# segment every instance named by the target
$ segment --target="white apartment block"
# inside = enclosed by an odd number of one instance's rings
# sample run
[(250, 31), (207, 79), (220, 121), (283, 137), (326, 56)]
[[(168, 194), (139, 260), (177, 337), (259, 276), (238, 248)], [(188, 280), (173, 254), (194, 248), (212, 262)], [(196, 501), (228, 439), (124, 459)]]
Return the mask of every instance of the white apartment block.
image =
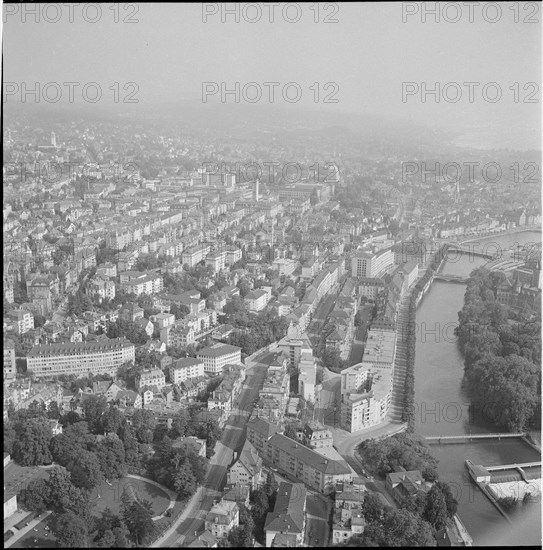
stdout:
[(175, 315), (168, 313), (160, 313), (155, 315), (151, 315), (149, 318), (152, 323), (160, 330), (167, 327), (172, 326), (175, 322)]
[(226, 256), (225, 252), (212, 252), (207, 255), (205, 261), (205, 265), (212, 268), (214, 272), (218, 272), (224, 269)]
[(133, 293), (137, 296), (144, 294), (155, 294), (161, 292), (163, 289), (163, 280), (162, 276), (151, 273), (145, 273), (130, 271), (120, 274), (121, 291), (128, 293)]
[(7, 317), (16, 325), (17, 332), (19, 335), (24, 334), (30, 330), (34, 329), (34, 317), (32, 313), (26, 310), (18, 309), (16, 310), (12, 310), (7, 313)]
[(187, 264), (189, 267), (193, 267), (200, 262), (205, 259), (207, 255), (210, 251), (210, 245), (198, 245), (183, 251), (181, 258), (183, 264)]
[(281, 258), (274, 261), (272, 265), (273, 269), (278, 271), (280, 275), (290, 276), (296, 269), (298, 265), (298, 262), (288, 259), (283, 259)]
[(64, 374), (73, 374), (80, 377), (86, 376), (90, 373), (95, 374), (105, 374), (116, 375), (118, 369), (124, 362), (135, 361), (135, 346), (123, 337), (106, 341), (94, 342), (70, 343), (39, 345), (32, 348), (27, 357), (27, 369), (38, 376), (50, 376)]
[(250, 292), (245, 296), (244, 300), (248, 310), (254, 312), (262, 311), (267, 306), (269, 299), (269, 295), (266, 291), (259, 289)]
[(370, 329), (368, 333), (361, 365), (367, 368), (392, 370), (394, 365), (396, 342), (396, 333), (394, 330), (374, 329)]
[(115, 298), (115, 283), (109, 280), (100, 278), (96, 278), (89, 281), (86, 287), (86, 291), (87, 295), (94, 299), (98, 299), (100, 302), (105, 299), (107, 300), (111, 300)]
[(158, 368), (154, 369), (146, 370), (139, 374), (136, 380), (136, 386), (139, 391), (146, 386), (156, 386), (160, 391), (166, 384), (164, 372)]
[(15, 378), (16, 372), (16, 365), (15, 346), (13, 341), (9, 339), (4, 338), (3, 357), (3, 376), (4, 380), (7, 380)]
[(387, 249), (376, 252), (368, 251), (356, 253), (351, 260), (351, 272), (353, 277), (377, 278), (381, 276), (394, 267), (394, 254), (392, 249)]
[(198, 359), (187, 357), (176, 360), (169, 368), (169, 372), (170, 382), (174, 384), (179, 384), (188, 379), (204, 376), (204, 362)]
[(200, 350), (197, 355), (197, 359), (203, 360), (204, 364), (204, 372), (211, 374), (217, 374), (223, 372), (223, 367), (227, 364), (241, 364), (241, 348), (227, 344), (222, 343), (218, 343)]
[[(384, 421), (390, 407), (392, 391), (392, 371), (378, 371), (366, 368), (360, 363), (342, 371), (340, 417), (340, 424), (346, 430), (352, 433)], [(366, 385), (371, 379), (371, 388), (367, 389)]]

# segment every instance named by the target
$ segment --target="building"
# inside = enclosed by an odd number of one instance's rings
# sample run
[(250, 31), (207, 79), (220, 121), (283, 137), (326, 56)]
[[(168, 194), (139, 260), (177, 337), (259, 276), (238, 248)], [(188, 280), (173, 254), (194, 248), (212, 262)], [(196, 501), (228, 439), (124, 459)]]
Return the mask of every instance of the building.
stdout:
[(228, 501), (221, 501), (214, 505), (205, 517), (205, 529), (211, 533), (215, 537), (219, 539), (227, 535), (235, 527), (239, 526), (239, 508), (236, 502)]
[(333, 439), (332, 434), (329, 428), (323, 425), (316, 423), (307, 423), (303, 429), (303, 443), (307, 446), (316, 449), (327, 447), (333, 447)]
[(383, 250), (374, 252), (370, 251), (364, 251), (358, 252), (351, 257), (351, 275), (355, 277), (374, 278), (382, 276), (394, 266), (394, 254), (392, 249)]
[(392, 328), (388, 329), (382, 328), (371, 328), (368, 332), (362, 360), (362, 365), (366, 368), (393, 370), (396, 347), (396, 333)]
[(311, 354), (304, 352), (301, 357), (298, 368), (299, 371), (298, 376), (298, 393), (303, 396), (305, 401), (314, 402), (316, 398), (316, 376), (317, 372), (315, 360)]
[(264, 527), (266, 538), (265, 547), (278, 546), (274, 543), (277, 535), (291, 535), (295, 540), (295, 545), (300, 546), (303, 544), (306, 524), (306, 501), (307, 491), (303, 484), (296, 484), (281, 482), (278, 489), (276, 500), (273, 511), (267, 514)]
[(383, 422), (390, 408), (392, 391), (392, 371), (371, 370), (360, 363), (344, 370), (341, 374), (342, 378), (340, 412), (340, 423), (343, 428), (351, 433)]
[(262, 472), (262, 460), (255, 448), (247, 439), (239, 455), (228, 471), (227, 478), (227, 483), (239, 485), (248, 485), (253, 490), (257, 488), (261, 480)]
[(257, 289), (250, 292), (245, 296), (244, 301), (248, 310), (252, 312), (256, 312), (261, 311), (266, 308), (269, 300), (269, 293), (261, 289)]
[(350, 484), (342, 483), (337, 484), (336, 489), (333, 516), (333, 525), (332, 540), (334, 545), (342, 543), (346, 541), (354, 535), (363, 533), (365, 526), (365, 522), (362, 510), (362, 506), (366, 489), (365, 482), (359, 478), (355, 478)]
[(271, 436), (275, 434), (280, 429), (277, 425), (266, 421), (263, 419), (257, 417), (251, 419), (247, 424), (247, 435), (246, 439), (254, 446), (260, 456), (264, 457), (266, 453), (266, 448), (267, 442)]
[(420, 491), (427, 492), (431, 489), (432, 484), (424, 480), (420, 471), (418, 470), (411, 471), (406, 471), (387, 473), (385, 481), (385, 486), (397, 503), (401, 505), (408, 499), (416, 495)]
[(163, 280), (162, 276), (151, 272), (147, 273), (134, 271), (126, 271), (120, 273), (120, 289), (126, 293), (133, 293), (137, 296), (144, 294), (155, 294), (161, 292), (163, 289)]
[(4, 484), (4, 521), (5, 521), (14, 514), (17, 510), (17, 495), (11, 490), (6, 490), (6, 486)]
[(140, 391), (146, 386), (155, 386), (159, 391), (163, 389), (166, 383), (165, 378), (164, 372), (158, 368), (142, 371), (136, 378), (136, 388)]
[(4, 337), (3, 358), (3, 380), (9, 380), (14, 379), (16, 375), (16, 364), (15, 347), (15, 343), (11, 339)]
[(100, 302), (104, 300), (111, 300), (115, 298), (115, 283), (109, 280), (97, 277), (89, 281), (86, 287), (86, 292), (88, 296)]
[(204, 348), (197, 353), (197, 359), (203, 360), (204, 364), (204, 372), (211, 374), (217, 374), (222, 372), (223, 368), (226, 364), (241, 364), (241, 348), (223, 343), (218, 343), (211, 346)]
[(353, 471), (335, 449), (325, 447), (318, 450), (311, 449), (277, 432), (277, 425), (258, 418), (250, 421), (247, 425), (247, 438), (255, 447), (265, 462), (296, 478), (310, 487), (323, 493), (327, 494), (333, 491), (337, 482), (350, 482), (353, 476)]
[(34, 318), (33, 314), (29, 311), (22, 309), (15, 309), (17, 310), (12, 310), (7, 313), (6, 317), (14, 323), (16, 332), (20, 335), (24, 334), (29, 331), (34, 329)]
[(169, 368), (169, 378), (171, 383), (175, 384), (179, 384), (185, 380), (204, 376), (204, 362), (200, 359), (188, 357), (175, 360)]
[(149, 317), (149, 319), (159, 331), (167, 327), (172, 326), (175, 322), (175, 315), (168, 313), (158, 313)]
[(135, 360), (135, 345), (124, 338), (118, 338), (93, 342), (69, 343), (60, 343), (34, 346), (27, 355), (27, 368), (37, 376), (51, 376), (63, 374), (73, 374), (80, 377), (86, 376), (90, 373), (95, 374), (105, 374), (116, 375), (118, 368), (124, 363)]
[(360, 296), (364, 296), (371, 300), (375, 300), (379, 294), (379, 293), (383, 291), (385, 287), (385, 283), (382, 279), (378, 278), (360, 277), (358, 280), (358, 291)]

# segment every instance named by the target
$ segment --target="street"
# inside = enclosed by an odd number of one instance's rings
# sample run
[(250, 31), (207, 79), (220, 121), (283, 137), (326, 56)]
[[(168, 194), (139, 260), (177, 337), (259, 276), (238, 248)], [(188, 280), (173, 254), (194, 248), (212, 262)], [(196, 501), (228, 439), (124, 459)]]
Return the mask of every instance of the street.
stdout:
[(266, 353), (259, 359), (259, 363), (247, 370), (246, 380), (237, 401), (238, 405), (233, 411), (225, 426), (220, 442), (216, 445), (203, 486), (189, 502), (185, 511), (160, 540), (152, 546), (157, 547), (173, 547), (190, 544), (204, 529), (204, 521), (207, 513), (211, 508), (215, 500), (220, 497), (226, 482), (227, 470), (233, 461), (233, 452), (241, 450), (245, 440), (245, 428), (254, 402), (257, 398), (267, 371), (267, 366), (273, 357), (273, 353)]

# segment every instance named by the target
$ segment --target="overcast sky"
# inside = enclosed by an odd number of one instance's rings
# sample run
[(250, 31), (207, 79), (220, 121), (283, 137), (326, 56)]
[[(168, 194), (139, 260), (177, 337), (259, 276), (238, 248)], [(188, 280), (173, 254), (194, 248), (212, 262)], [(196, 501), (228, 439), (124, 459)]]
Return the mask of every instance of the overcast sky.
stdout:
[[(23, 11), (35, 6), (12, 5), (13, 14), (4, 13), (4, 82), (26, 83), (30, 88), (34, 82), (99, 82), (104, 95), (102, 102), (112, 101), (113, 91), (107, 89), (118, 81), (121, 97), (134, 89), (121, 90), (124, 83), (135, 82), (139, 88), (136, 94), (140, 108), (162, 100), (201, 99), (203, 82), (227, 83), (280, 82), (279, 91), (288, 82), (297, 82), (302, 90), (301, 104), (314, 105), (311, 84), (319, 82), (321, 93), (319, 105), (327, 109), (411, 118), (435, 126), (482, 130), (502, 134), (524, 146), (538, 147), (540, 119), (540, 90), (533, 96), (539, 103), (524, 102), (536, 88), (525, 83), (541, 81), (541, 3), (520, 3), (518, 15), (510, 8), (512, 3), (501, 3), (501, 17), (492, 8), (483, 13), (482, 5), (473, 8), (473, 23), (468, 8), (459, 2), (460, 12), (449, 8), (438, 23), (430, 13), (424, 23), (421, 3), (338, 3), (337, 11), (321, 2), (318, 24), (309, 3), (299, 3), (285, 13), (292, 20), (301, 15), (299, 22), (286, 22), (281, 4), (275, 8), (275, 22), (269, 22), (268, 10), (263, 8), (261, 20), (254, 23), (245, 20), (256, 15), (256, 8), (240, 9), (240, 20), (237, 24), (231, 14), (221, 22), (222, 4), (117, 4), (117, 14), (106, 4), (101, 4), (102, 14), (96, 23), (87, 22), (97, 16), (93, 8), (82, 14), (82, 4), (73, 8), (73, 23), (67, 7), (58, 15), (53, 7), (41, 13), (39, 23), (30, 12), (23, 21)], [(455, 81), (463, 94), (458, 102), (436, 101), (430, 94), (422, 104), (420, 91), (402, 101), (402, 82), (427, 83), (429, 88)], [(488, 82), (498, 82), (503, 96), (493, 104), (483, 98), (482, 87)], [(338, 103), (322, 104), (322, 98), (336, 88), (322, 89), (327, 82), (336, 82)], [(478, 82), (472, 104), (464, 82)], [(451, 99), (459, 88), (451, 86), (448, 90)], [(416, 14), (403, 16), (402, 10), (417, 10)], [(220, 93), (207, 99), (218, 104)], [(486, 90), (492, 98), (497, 88), (491, 87)], [(262, 85), (263, 101), (267, 99), (267, 89)], [(210, 12), (204, 23), (202, 11)], [(515, 103), (515, 85), (520, 93)], [(327, 16), (336, 23), (322, 22)], [(540, 11), (532, 15), (532, 5)], [(69, 98), (66, 87), (62, 99)], [(123, 23), (123, 18), (138, 22)]]

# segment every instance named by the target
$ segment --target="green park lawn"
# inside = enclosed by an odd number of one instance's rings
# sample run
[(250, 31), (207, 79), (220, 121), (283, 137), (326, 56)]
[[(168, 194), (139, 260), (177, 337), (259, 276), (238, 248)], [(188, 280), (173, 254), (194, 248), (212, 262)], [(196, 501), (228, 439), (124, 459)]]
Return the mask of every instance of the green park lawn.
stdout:
[(153, 516), (161, 515), (168, 508), (170, 501), (169, 496), (161, 489), (145, 481), (128, 477), (125, 477), (108, 485), (105, 481), (91, 492), (91, 500), (95, 505), (93, 510), (95, 514), (102, 513), (107, 507), (115, 514), (119, 513), (121, 501), (121, 496), (125, 487), (129, 489), (132, 494), (137, 494), (138, 498), (148, 500), (152, 503), (152, 512)]

